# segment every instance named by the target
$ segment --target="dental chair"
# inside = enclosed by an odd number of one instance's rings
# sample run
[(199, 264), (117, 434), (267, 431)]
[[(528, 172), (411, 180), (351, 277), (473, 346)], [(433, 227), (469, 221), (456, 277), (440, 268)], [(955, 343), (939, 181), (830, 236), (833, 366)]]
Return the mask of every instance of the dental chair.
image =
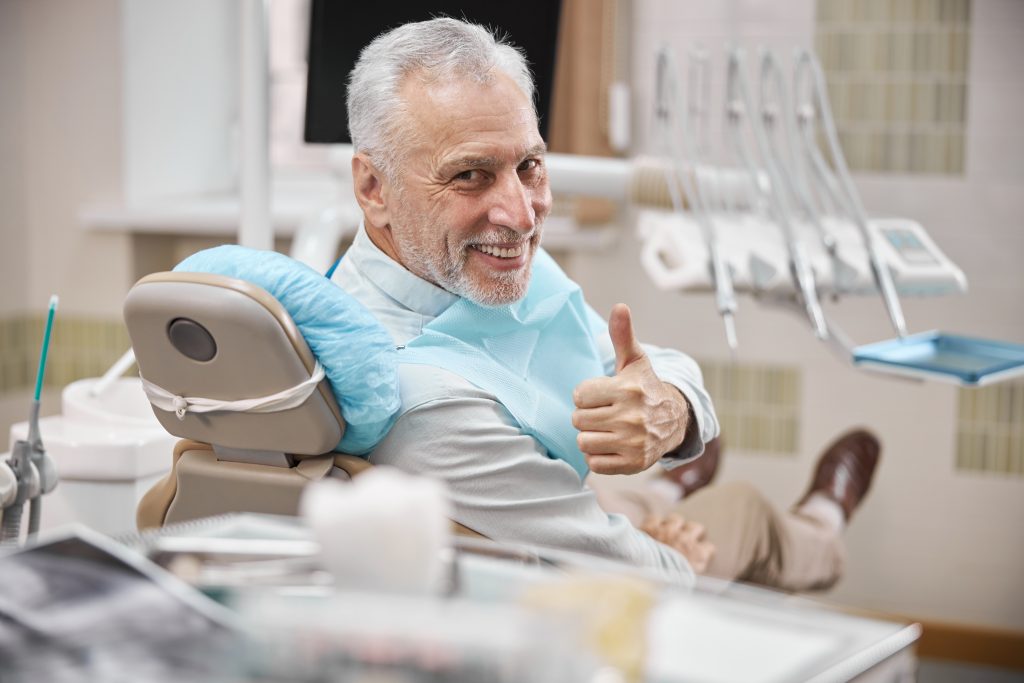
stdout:
[[(327, 379), (292, 318), (276, 298), (260, 287), (242, 280), (206, 273), (162, 272), (143, 277), (129, 292), (123, 311), (141, 375), (157, 419), (170, 434), (181, 438), (174, 449), (171, 471), (145, 494), (137, 509), (136, 523), (140, 530), (231, 512), (250, 512), (296, 515), (301, 492), (309, 482), (331, 477), (349, 480), (372, 466), (365, 458), (333, 451), (345, 433), (346, 423)], [(474, 531), (453, 522), (455, 533), (478, 536)], [(187, 401), (179, 397), (203, 397)]]

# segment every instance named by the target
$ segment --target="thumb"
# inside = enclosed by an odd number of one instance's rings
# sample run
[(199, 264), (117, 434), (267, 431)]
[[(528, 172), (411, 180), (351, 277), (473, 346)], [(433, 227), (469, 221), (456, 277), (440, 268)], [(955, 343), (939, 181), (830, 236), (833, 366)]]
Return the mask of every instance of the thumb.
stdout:
[(609, 332), (615, 353), (616, 359), (616, 373), (621, 372), (626, 366), (646, 356), (636, 337), (633, 328), (631, 317), (631, 312), (628, 306), (624, 304), (617, 304), (612, 310), (609, 322)]

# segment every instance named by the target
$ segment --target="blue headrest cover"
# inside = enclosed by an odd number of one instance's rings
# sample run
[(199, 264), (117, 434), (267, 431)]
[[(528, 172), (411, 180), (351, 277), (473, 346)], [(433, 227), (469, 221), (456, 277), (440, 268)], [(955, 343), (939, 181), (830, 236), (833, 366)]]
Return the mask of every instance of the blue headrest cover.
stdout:
[(392, 338), (371, 313), (343, 289), (309, 267), (282, 254), (231, 245), (226, 245), (198, 252), (187, 258), (173, 269), (178, 272), (213, 273), (250, 282), (264, 289), (278, 300), (290, 315), (313, 353), (324, 368), (347, 425), (345, 433), (336, 450), (357, 455), (368, 454), (385, 435), (396, 419), (400, 406), (396, 351)]

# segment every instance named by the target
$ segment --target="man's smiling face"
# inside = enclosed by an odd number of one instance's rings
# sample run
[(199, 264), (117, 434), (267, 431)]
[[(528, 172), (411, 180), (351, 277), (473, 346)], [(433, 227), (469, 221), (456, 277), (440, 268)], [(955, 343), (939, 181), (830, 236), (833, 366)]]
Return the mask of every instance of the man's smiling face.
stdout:
[(405, 106), (403, 137), (410, 145), (389, 196), (391, 242), (400, 263), (418, 276), (474, 302), (491, 306), (507, 304), (522, 298), (528, 289), (532, 259), (540, 242), (541, 226), (552, 205), (544, 159), (545, 144), (540, 136), (532, 104), (509, 76), (498, 71), (487, 85), (464, 79), (439, 85), (408, 77), (402, 89)]

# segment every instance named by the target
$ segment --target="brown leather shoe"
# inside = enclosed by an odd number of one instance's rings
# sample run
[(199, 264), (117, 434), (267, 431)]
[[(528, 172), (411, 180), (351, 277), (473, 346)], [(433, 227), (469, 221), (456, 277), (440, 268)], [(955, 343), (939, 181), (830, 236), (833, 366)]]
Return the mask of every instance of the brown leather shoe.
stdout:
[(814, 476), (808, 491), (797, 505), (803, 504), (813, 493), (821, 493), (833, 500), (841, 507), (847, 521), (868, 491), (880, 455), (881, 447), (877, 438), (867, 430), (857, 429), (842, 435), (827, 448), (818, 461)]
[(720, 436), (705, 444), (705, 449), (701, 456), (692, 461), (672, 469), (664, 471), (664, 476), (679, 486), (683, 498), (690, 495), (694, 492), (710, 483), (716, 475), (718, 466), (721, 447)]

